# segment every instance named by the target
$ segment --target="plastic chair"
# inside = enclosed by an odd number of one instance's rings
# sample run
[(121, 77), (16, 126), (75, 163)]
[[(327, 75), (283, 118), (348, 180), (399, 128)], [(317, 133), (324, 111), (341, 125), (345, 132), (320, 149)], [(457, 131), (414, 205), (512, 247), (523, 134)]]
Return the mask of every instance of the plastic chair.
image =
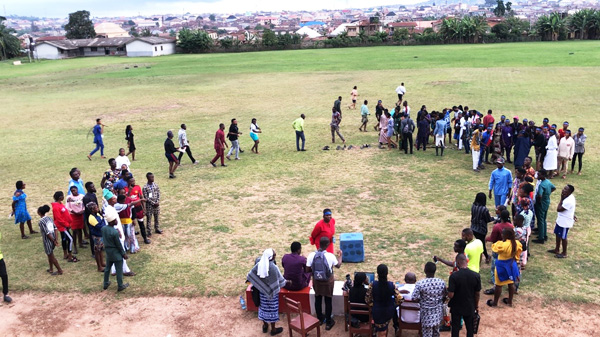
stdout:
[[(320, 337), (320, 327), (321, 323), (318, 319), (311, 315), (302, 311), (302, 306), (300, 302), (293, 300), (284, 295), (283, 299), (284, 299), (288, 323), (290, 337), (292, 337), (294, 330), (302, 335), (300, 336), (306, 337), (309, 331), (313, 330), (315, 327), (317, 330), (317, 337)], [(294, 319), (290, 316), (293, 314), (298, 314)]]

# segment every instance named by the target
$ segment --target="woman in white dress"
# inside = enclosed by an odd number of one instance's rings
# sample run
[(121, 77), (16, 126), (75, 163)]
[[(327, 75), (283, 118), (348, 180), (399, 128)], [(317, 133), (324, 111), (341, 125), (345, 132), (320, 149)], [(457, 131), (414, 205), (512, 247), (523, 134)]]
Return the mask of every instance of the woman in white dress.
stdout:
[(546, 148), (546, 155), (544, 159), (543, 166), (544, 169), (549, 172), (554, 172), (549, 177), (557, 175), (554, 171), (557, 169), (558, 148), (558, 144), (556, 136), (556, 132), (553, 128), (550, 131), (550, 136), (547, 143)]

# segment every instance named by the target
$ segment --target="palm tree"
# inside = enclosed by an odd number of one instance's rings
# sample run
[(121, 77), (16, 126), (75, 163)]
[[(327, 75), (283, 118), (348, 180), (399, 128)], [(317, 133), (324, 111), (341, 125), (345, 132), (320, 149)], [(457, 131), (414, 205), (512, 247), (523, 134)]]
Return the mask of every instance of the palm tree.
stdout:
[(568, 27), (571, 32), (575, 33), (576, 37), (578, 35), (581, 40), (589, 38), (590, 33), (594, 34), (593, 30), (597, 29), (598, 25), (596, 21), (598, 17), (596, 9), (582, 9), (573, 15), (569, 17), (568, 23)]
[(12, 34), (17, 32), (14, 29), (6, 27), (3, 22), (7, 19), (0, 15), (0, 60), (3, 60), (17, 56), (20, 52), (20, 42), (17, 37)]
[(538, 20), (536, 23), (536, 28), (538, 32), (542, 38), (542, 40), (546, 40), (557, 41), (561, 33), (564, 32), (565, 26), (565, 21), (562, 17), (560, 13), (554, 12), (549, 15), (544, 15), (538, 18)]

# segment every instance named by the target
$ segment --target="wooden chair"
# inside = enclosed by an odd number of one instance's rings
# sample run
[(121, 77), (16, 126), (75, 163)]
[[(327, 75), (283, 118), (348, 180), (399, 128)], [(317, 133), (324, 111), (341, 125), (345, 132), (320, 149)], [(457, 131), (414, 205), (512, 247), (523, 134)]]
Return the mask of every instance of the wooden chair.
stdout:
[[(292, 337), (294, 331), (300, 333), (303, 337), (307, 336), (308, 332), (312, 330), (316, 327), (317, 331), (317, 337), (320, 337), (320, 327), (321, 323), (318, 319), (311, 315), (307, 313), (303, 312), (301, 303), (285, 296), (283, 297), (285, 304), (285, 311), (287, 315), (288, 324), (290, 337)], [(296, 318), (291, 318), (291, 314), (297, 314)]]
[[(362, 303), (354, 303), (350, 302), (347, 292), (344, 292), (344, 302), (345, 324), (345, 331), (349, 331), (349, 337), (353, 337), (354, 334), (367, 334), (367, 336), (373, 336), (372, 314), (371, 307), (366, 304)], [(355, 328), (350, 325), (351, 317), (353, 315), (368, 315), (369, 317), (368, 322), (365, 323), (361, 322), (359, 327)]]
[(402, 330), (418, 330), (419, 336), (422, 336), (422, 332), (421, 323), (407, 323), (402, 321), (402, 311), (416, 311), (418, 316), (420, 309), (416, 307), (405, 306), (405, 304), (410, 303), (417, 303), (415, 302), (403, 302), (400, 306), (398, 321), (399, 328), (396, 337), (401, 337), (402, 335)]

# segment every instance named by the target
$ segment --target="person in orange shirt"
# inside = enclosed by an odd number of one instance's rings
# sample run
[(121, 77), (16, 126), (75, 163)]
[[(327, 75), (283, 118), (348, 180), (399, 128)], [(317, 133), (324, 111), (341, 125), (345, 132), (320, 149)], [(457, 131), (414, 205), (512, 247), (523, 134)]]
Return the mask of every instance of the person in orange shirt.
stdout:
[(327, 248), (327, 251), (333, 254), (334, 252), (333, 238), (335, 234), (335, 219), (332, 218), (332, 213), (330, 209), (325, 209), (323, 212), (323, 219), (318, 222), (315, 226), (313, 230), (309, 239), (311, 244), (316, 246), (318, 250), (320, 247), (320, 241), (321, 237), (327, 237), (331, 243)]

